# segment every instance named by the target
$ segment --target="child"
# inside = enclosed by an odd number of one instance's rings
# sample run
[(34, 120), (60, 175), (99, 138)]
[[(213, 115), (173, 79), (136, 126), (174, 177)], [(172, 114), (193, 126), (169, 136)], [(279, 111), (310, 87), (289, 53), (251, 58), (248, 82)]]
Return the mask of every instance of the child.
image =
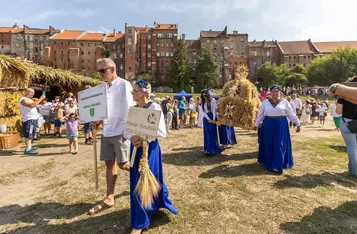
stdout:
[(61, 121), (64, 116), (64, 110), (62, 109), (62, 105), (63, 104), (59, 103), (55, 106), (54, 111), (54, 123), (55, 131), (54, 136), (58, 136), (61, 137), (61, 129), (62, 123)]
[(325, 121), (325, 119), (327, 115), (327, 108), (325, 104), (324, 103), (320, 103), (322, 104), (320, 105), (318, 110), (319, 114), (320, 126), (318, 127), (324, 127)]
[[(61, 118), (65, 120), (66, 120), (66, 126), (67, 138), (69, 141), (69, 152), (73, 154), (77, 154), (78, 152), (78, 118), (76, 114), (74, 113), (70, 113), (68, 117)], [(72, 148), (72, 144), (74, 144), (74, 151)]]

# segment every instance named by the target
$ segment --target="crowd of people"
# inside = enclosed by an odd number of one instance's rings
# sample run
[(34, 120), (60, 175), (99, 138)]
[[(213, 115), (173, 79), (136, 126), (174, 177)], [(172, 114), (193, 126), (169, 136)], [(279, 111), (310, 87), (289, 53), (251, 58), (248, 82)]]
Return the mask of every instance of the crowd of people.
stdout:
[[(209, 155), (217, 155), (224, 151), (227, 146), (237, 144), (237, 140), (233, 126), (218, 125), (216, 111), (219, 99), (214, 98), (211, 91), (207, 89), (201, 91), (201, 96), (195, 101), (192, 97), (188, 100), (183, 96), (179, 100), (166, 97), (161, 103), (157, 103), (151, 94), (151, 85), (145, 80), (137, 80), (132, 84), (117, 76), (115, 64), (111, 59), (99, 59), (96, 64), (102, 79), (106, 84), (108, 91), (108, 119), (84, 124), (85, 143), (89, 144), (91, 140), (91, 129), (103, 125), (100, 149), (100, 160), (106, 164), (106, 184), (107, 192), (105, 198), (93, 206), (89, 211), (89, 215), (94, 215), (114, 206), (115, 201), (114, 197), (116, 181), (118, 177), (118, 168), (129, 171), (130, 175), (130, 205), (132, 229), (133, 234), (140, 233), (149, 227), (152, 213), (161, 208), (165, 208), (174, 214), (179, 213), (169, 198), (169, 193), (164, 181), (160, 144), (158, 138), (167, 136), (169, 132), (180, 129), (198, 127), (203, 128), (204, 137), (203, 146), (204, 152)], [(262, 164), (267, 170), (282, 173), (284, 169), (292, 168), (294, 164), (290, 134), (290, 128), (296, 128), (296, 132), (301, 132), (301, 125), (314, 124), (316, 120), (320, 121), (320, 128), (324, 126), (329, 107), (328, 101), (309, 99), (304, 102), (293, 92), (291, 97), (283, 95), (281, 87), (274, 85), (266, 93), (261, 95), (262, 103), (255, 122), (255, 129), (258, 133), (258, 163)], [(78, 109), (75, 96), (70, 93), (63, 103), (59, 96), (49, 103), (44, 94), (38, 99), (33, 98), (35, 90), (27, 89), (24, 96), (19, 101), (21, 111), (23, 119), (23, 128), (26, 147), (24, 154), (37, 154), (36, 148), (31, 145), (32, 141), (39, 137), (39, 128), (43, 125), (45, 134), (52, 134), (56, 136), (61, 136), (61, 126), (65, 123), (70, 152), (74, 154), (78, 152)], [(357, 142), (356, 138), (357, 128), (357, 100), (351, 99), (351, 92), (343, 86), (335, 85), (327, 91), (329, 95), (346, 90), (332, 107), (332, 114), (336, 129), (340, 129), (347, 146), (349, 160), (348, 171), (353, 175), (357, 175)], [(128, 111), (131, 106), (162, 111), (156, 139), (147, 140), (140, 136), (124, 134)], [(136, 191), (141, 175), (144, 141), (148, 143), (147, 166), (162, 187), (149, 208), (143, 207), (141, 200)], [(134, 157), (133, 165), (129, 161)], [(55, 128), (51, 132), (52, 123)]]

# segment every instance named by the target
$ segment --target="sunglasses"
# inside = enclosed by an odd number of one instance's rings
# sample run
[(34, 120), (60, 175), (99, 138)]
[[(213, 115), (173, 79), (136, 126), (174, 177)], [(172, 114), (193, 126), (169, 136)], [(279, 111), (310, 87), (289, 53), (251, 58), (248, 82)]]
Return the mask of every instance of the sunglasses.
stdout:
[(99, 73), (104, 74), (107, 70), (108, 69), (112, 68), (113, 67), (108, 67), (106, 68), (97, 70)]

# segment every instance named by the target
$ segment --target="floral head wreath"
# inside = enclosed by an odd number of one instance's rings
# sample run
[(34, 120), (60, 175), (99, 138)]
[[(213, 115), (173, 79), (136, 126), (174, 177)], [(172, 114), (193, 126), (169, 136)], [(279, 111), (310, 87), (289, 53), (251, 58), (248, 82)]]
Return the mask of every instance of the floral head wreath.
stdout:
[(146, 89), (148, 87), (149, 83), (147, 81), (140, 79), (138, 80), (136, 80), (135, 83), (136, 84), (139, 86), (141, 87), (139, 88)]
[(279, 91), (283, 91), (282, 90), (281, 86), (277, 85), (274, 85), (270, 87), (270, 91), (272, 91), (274, 89), (278, 89)]

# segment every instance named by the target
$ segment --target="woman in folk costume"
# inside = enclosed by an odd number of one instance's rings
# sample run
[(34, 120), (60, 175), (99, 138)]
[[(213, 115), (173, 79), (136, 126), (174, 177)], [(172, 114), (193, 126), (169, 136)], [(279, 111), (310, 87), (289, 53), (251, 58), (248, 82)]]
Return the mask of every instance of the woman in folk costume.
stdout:
[(204, 150), (206, 154), (212, 155), (216, 155), (222, 152), (222, 148), (220, 147), (218, 137), (219, 137), (218, 133), (218, 129), (216, 123), (216, 100), (213, 98), (211, 98), (210, 90), (206, 89), (201, 91), (201, 102), (203, 119), (204, 141)]
[[(149, 208), (145, 208), (142, 203), (140, 198), (136, 192), (135, 189), (139, 181), (141, 174), (139, 170), (142, 165), (140, 164), (140, 160), (143, 156), (143, 138), (139, 136), (134, 136), (130, 137), (132, 143), (131, 152), (132, 155), (134, 145), (137, 149), (134, 163), (130, 170), (130, 207), (131, 213), (132, 233), (142, 233), (143, 229), (147, 229), (150, 224), (151, 215), (160, 208), (165, 208), (177, 215), (178, 211), (173, 205), (168, 196), (168, 190), (164, 182), (162, 163), (162, 158), (160, 146), (158, 139), (149, 139), (148, 150), (148, 166), (154, 176), (161, 186), (160, 190), (157, 197), (155, 197), (153, 202)], [(155, 110), (161, 110), (161, 106), (153, 102), (149, 102), (149, 97), (151, 93), (151, 85), (143, 80), (137, 80), (133, 85), (133, 98), (137, 103), (137, 107)], [(163, 113), (162, 112), (158, 129), (158, 137), (166, 137), (166, 130)]]
[[(234, 127), (232, 126), (223, 125), (219, 125), (219, 136), (220, 144), (225, 148), (229, 145), (236, 145), (237, 143)], [(218, 99), (217, 109), (219, 109), (219, 101)], [(218, 119), (219, 121), (219, 118)]]
[(255, 123), (255, 129), (259, 128), (258, 133), (259, 144), (258, 163), (263, 164), (268, 171), (276, 171), (283, 174), (283, 168), (292, 168), (294, 164), (290, 134), (287, 117), (297, 126), (296, 132), (300, 132), (301, 126), (299, 121), (290, 104), (287, 100), (280, 97), (281, 90), (280, 86), (275, 85), (271, 87), (271, 98), (265, 100), (262, 104)]

